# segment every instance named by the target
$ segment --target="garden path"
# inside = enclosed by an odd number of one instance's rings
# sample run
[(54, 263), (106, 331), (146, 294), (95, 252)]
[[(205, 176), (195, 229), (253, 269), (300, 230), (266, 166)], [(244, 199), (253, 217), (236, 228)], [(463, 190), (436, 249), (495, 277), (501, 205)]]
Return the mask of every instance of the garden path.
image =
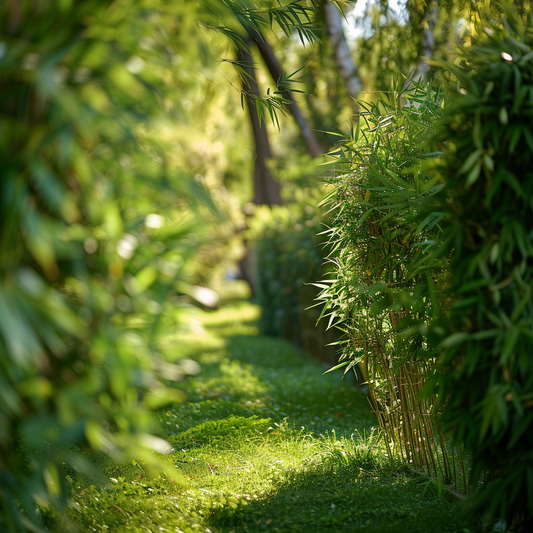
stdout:
[(254, 323), (258, 309), (247, 303), (198, 317), (187, 344), (182, 338), (180, 350), (199, 364), (202, 372), (183, 381), (179, 386), (185, 400), (159, 412), (164, 435), (174, 448), (165, 459), (182, 477), (181, 483), (162, 475), (149, 479), (140, 464), (107, 468), (114, 484), (112, 489), (85, 488), (77, 497), (80, 513), (76, 520), (87, 531), (107, 532), (243, 533), (270, 532), (399, 532), (414, 533), (473, 532), (481, 529), (459, 513), (459, 504), (448, 495), (439, 494), (435, 483), (411, 472), (388, 454), (375, 429), (376, 422), (364, 395), (338, 373), (322, 375), (324, 369), (297, 349), (281, 340), (259, 336)]

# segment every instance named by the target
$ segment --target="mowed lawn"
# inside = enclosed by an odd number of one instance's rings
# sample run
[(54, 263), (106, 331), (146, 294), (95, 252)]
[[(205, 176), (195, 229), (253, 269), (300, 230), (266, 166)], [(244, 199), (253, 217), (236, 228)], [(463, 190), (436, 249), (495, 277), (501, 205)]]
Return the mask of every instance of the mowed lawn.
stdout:
[(141, 463), (118, 465), (103, 461), (103, 470), (112, 479), (110, 484), (87, 483), (74, 477), (71, 482), (75, 504), (70, 516), (84, 532), (213, 532), (351, 532), (462, 533), (482, 531), (482, 523), (469, 516), (462, 503), (446, 492), (438, 491), (436, 483), (413, 471), (388, 454), (367, 399), (341, 371), (323, 375), (324, 367), (284, 341), (258, 335), (254, 322), (260, 310), (251, 304), (242, 302), (212, 313), (198, 313), (188, 335), (169, 337), (163, 347), (168, 356), (174, 350), (199, 364), (200, 372), (175, 385), (183, 392), (183, 402), (165, 407), (158, 414), (161, 435), (171, 443), (172, 452), (162, 458), (178, 476), (163, 474), (149, 475)]

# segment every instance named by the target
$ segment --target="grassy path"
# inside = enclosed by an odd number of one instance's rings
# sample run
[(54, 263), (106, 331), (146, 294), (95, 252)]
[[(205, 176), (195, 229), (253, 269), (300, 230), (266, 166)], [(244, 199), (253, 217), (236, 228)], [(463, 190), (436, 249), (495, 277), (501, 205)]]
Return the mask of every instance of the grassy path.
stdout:
[(338, 374), (321, 375), (323, 368), (283, 341), (258, 336), (251, 321), (256, 311), (250, 304), (204, 316), (203, 321), (207, 333), (191, 347), (190, 356), (201, 365), (202, 373), (183, 382), (185, 402), (160, 411), (161, 426), (174, 450), (166, 459), (183, 476), (182, 484), (164, 477), (147, 478), (141, 465), (107, 466), (113, 485), (106, 488), (80, 485), (74, 488), (79, 512), (73, 519), (87, 532), (225, 532), (410, 532), (472, 532), (482, 530), (462, 515), (458, 503), (438, 494), (435, 484), (415, 475), (394, 461), (378, 441), (374, 417), (364, 396)]

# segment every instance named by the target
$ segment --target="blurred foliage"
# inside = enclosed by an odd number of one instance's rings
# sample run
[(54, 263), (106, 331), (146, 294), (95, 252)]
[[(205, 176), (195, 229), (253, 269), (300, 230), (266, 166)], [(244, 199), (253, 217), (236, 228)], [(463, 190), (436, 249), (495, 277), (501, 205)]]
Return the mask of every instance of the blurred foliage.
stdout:
[[(0, 258), (0, 528), (4, 531), (41, 530), (39, 511), (51, 504), (61, 509), (67, 502), (65, 474), (72, 469), (89, 475), (91, 468), (84, 452), (91, 450), (122, 460), (131, 455), (149, 466), (160, 465), (153, 451), (168, 451), (168, 443), (150, 434), (153, 430), (149, 410), (180, 397), (164, 384), (181, 378), (187, 370), (164, 359), (158, 349), (159, 334), (166, 328), (179, 326), (180, 294), (204, 297), (184, 282), (209, 217), (215, 217), (215, 201), (175, 160), (167, 129), (174, 120), (186, 121), (190, 110), (175, 88), (193, 93), (202, 81), (199, 72), (209, 73), (215, 64), (205, 37), (198, 31), (196, 3), (88, 0), (83, 2), (6, 2), (0, 8), (0, 67), (1, 103), (0, 166), (4, 174), (0, 185), (1, 217)], [(209, 3), (213, 17), (222, 9), (218, 1)]]
[(442, 65), (452, 79), (448, 119), (440, 128), (437, 140), (446, 144), (445, 158), (436, 161), (434, 172), (443, 187), (432, 200), (432, 207), (444, 212), (440, 244), (424, 260), (424, 268), (433, 268), (440, 257), (451, 255), (451, 287), (458, 300), (448, 313), (440, 315), (430, 326), (430, 339), (439, 351), (438, 370), (427, 393), (438, 393), (444, 412), (440, 420), (446, 429), (452, 431), (457, 442), (463, 442), (472, 457), (471, 483), (475, 485), (482, 476), (487, 480), (474, 501), (491, 517), (505, 519), (509, 528), (513, 522), (522, 524), (524, 532), (533, 525), (533, 464), (531, 460), (533, 411), (533, 378), (532, 345), (533, 305), (531, 297), (533, 282), (532, 210), (533, 98), (533, 25), (530, 15), (526, 22), (514, 14), (510, 5), (502, 4), (506, 15), (497, 23), (485, 24), (473, 46), (464, 49), (458, 63)]
[(326, 333), (324, 325), (317, 327), (316, 323), (320, 313), (315, 301), (318, 292), (312, 281), (324, 276), (325, 239), (322, 233), (324, 229), (324, 213), (313, 205), (318, 204), (320, 191), (301, 191), (296, 195), (294, 203), (270, 207), (264, 206), (256, 207), (248, 232), (248, 237), (252, 244), (255, 277), (257, 286), (257, 302), (261, 305), (262, 313), (260, 327), (264, 334), (284, 338), (301, 347), (310, 354), (322, 359), (332, 361), (334, 349), (325, 345), (337, 339), (335, 332)]
[[(468, 45), (479, 29), (481, 20), (494, 20), (499, 17), (501, 10), (496, 2), (481, 0), (473, 2), (469, 0), (401, 0), (397, 2), (386, 0), (360, 0), (356, 2), (344, 2), (346, 15), (351, 27), (348, 33), (352, 35), (352, 53), (364, 82), (366, 91), (389, 91), (398, 79), (409, 77), (417, 65), (428, 52), (424, 33), (430, 30), (432, 43), (430, 59), (447, 60), (451, 61), (456, 57), (458, 48), (464, 44)], [(527, 0), (517, 0), (515, 3), (518, 9), (526, 10), (531, 2)], [(431, 19), (436, 13), (436, 20)]]
[(362, 14), (355, 21), (356, 27), (362, 28), (354, 44), (354, 53), (360, 65), (362, 77), (368, 90), (386, 91), (390, 89), (394, 81), (411, 75), (423, 52), (423, 38), (424, 30), (428, 29), (428, 18), (436, 3), (437, 18), (432, 34), (434, 40), (433, 57), (449, 59), (454, 56), (455, 50), (470, 34), (470, 28), (467, 22), (474, 12), (483, 8), (481, 3), (466, 2), (462, 0), (447, 0), (436, 2), (421, 0), (408, 0), (393, 8), (388, 1), (367, 2)]

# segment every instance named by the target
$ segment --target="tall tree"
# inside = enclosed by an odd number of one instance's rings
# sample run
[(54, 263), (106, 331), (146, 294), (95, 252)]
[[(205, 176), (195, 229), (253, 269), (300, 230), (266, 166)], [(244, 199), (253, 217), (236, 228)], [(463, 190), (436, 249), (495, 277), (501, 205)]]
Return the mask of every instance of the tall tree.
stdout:
[[(270, 205), (281, 203), (280, 186), (273, 178), (266, 162), (273, 157), (264, 118), (269, 117), (278, 124), (277, 112), (293, 116), (298, 127), (308, 154), (314, 158), (324, 154), (314, 132), (309, 126), (293, 94), (292, 81), (282, 68), (268, 40), (264, 28), (276, 25), (288, 36), (292, 36), (293, 30), (298, 32), (302, 40), (315, 41), (319, 27), (312, 20), (311, 15), (317, 11), (317, 3), (294, 0), (286, 5), (281, 5), (270, 10), (260, 9), (253, 3), (240, 3), (226, 2), (234, 19), (225, 26), (212, 27), (233, 41), (238, 56), (237, 60), (226, 60), (234, 65), (241, 80), (242, 96), (246, 103), (251, 123), (255, 146), (254, 185), (254, 202)], [(252, 44), (257, 48), (275, 84), (275, 89), (268, 89), (266, 96), (261, 94), (255, 73), (255, 65), (252, 54)]]
[(309, 127), (295, 98), (287, 83), (283, 81), (285, 73), (280, 64), (272, 48), (265, 37), (261, 37), (255, 32), (249, 30), (250, 35), (257, 47), (266, 66), (270, 73), (273, 80), (278, 83), (281, 94), (286, 101), (286, 106), (287, 110), (294, 118), (298, 126), (307, 151), (310, 156), (314, 158), (323, 155), (324, 151), (314, 131)]
[(258, 204), (274, 205), (282, 203), (280, 192), (280, 184), (274, 180), (268, 165), (268, 161), (273, 158), (265, 120), (263, 116), (259, 114), (254, 97), (260, 94), (259, 87), (256, 78), (253, 58), (250, 52), (246, 50), (241, 50), (240, 54), (242, 61), (242, 67), (247, 75), (243, 80), (243, 88), (246, 92), (246, 105), (251, 123), (254, 140), (255, 150), (254, 177), (254, 188), (253, 203)]
[(328, 36), (334, 59), (338, 69), (339, 74), (344, 81), (347, 92), (349, 96), (356, 100), (363, 87), (363, 83), (359, 75), (358, 70), (348, 46), (343, 29), (343, 22), (344, 16), (339, 6), (334, 2), (330, 0), (326, 0), (323, 4), (324, 15)]
[(438, 18), (439, 6), (437, 1), (434, 0), (426, 6), (423, 19), (420, 25), (422, 31), (416, 65), (412, 75), (407, 78), (403, 88), (407, 88), (412, 82), (418, 83), (428, 72), (429, 68), (428, 60), (432, 59), (435, 46), (435, 38), (434, 33)]

